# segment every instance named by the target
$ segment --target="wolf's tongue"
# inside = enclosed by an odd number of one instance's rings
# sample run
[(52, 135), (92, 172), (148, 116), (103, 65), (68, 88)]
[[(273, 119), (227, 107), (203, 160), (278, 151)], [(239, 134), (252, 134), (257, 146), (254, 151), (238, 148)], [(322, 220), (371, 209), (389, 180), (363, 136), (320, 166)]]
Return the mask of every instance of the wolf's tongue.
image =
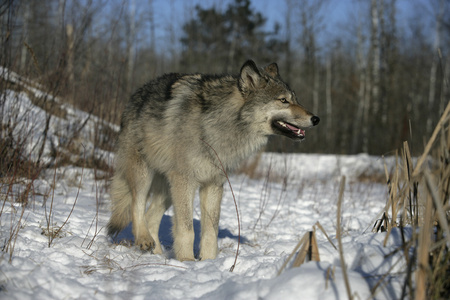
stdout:
[(286, 125), (290, 130), (294, 132), (298, 135), (305, 135), (305, 134), (304, 130), (301, 129), (287, 123), (286, 124)]

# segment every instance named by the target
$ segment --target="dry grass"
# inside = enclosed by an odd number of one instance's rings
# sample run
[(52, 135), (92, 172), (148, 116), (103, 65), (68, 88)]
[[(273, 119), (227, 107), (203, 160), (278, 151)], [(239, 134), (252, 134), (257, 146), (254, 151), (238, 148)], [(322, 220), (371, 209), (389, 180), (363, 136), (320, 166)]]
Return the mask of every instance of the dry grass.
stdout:
[[(449, 201), (450, 191), (450, 103), (449, 103), (427, 144), (423, 153), (418, 159), (416, 165), (413, 165), (408, 144), (405, 141), (394, 172), (390, 176), (386, 173), (389, 190), (389, 197), (384, 211), (374, 227), (374, 232), (387, 231), (385, 242), (387, 240), (393, 227), (400, 227), (402, 233), (405, 226), (411, 226), (413, 234), (409, 241), (402, 235), (403, 241), (402, 249), (406, 263), (406, 279), (404, 283), (401, 299), (450, 299), (450, 255), (449, 251), (450, 239), (449, 223), (450, 209)], [(377, 284), (372, 293), (376, 293)]]
[[(450, 188), (450, 102), (446, 108), (439, 121), (422, 154), (416, 161), (412, 159), (408, 143), (404, 142), (402, 149), (396, 153), (396, 164), (393, 170), (388, 171), (385, 166), (385, 179), (388, 189), (388, 198), (384, 209), (376, 219), (372, 232), (385, 232), (384, 246), (386, 244), (393, 228), (400, 228), (402, 243), (401, 248), (394, 250), (401, 252), (405, 263), (404, 274), (406, 274), (400, 299), (450, 299)], [(305, 234), (279, 271), (279, 275), (296, 254), (296, 263), (292, 266), (298, 266), (307, 259), (315, 260), (307, 250), (312, 248), (318, 252), (314, 231)], [(341, 243), (340, 208), (346, 178), (342, 179), (339, 191), (339, 198), (337, 217), (337, 228), (336, 237), (339, 243), (339, 252), (349, 300), (353, 298), (346, 274), (343, 251)], [(372, 294), (375, 298), (379, 288), (385, 285), (394, 266), (372, 287)], [(406, 226), (411, 228), (412, 235), (408, 236), (404, 230)], [(326, 234), (320, 224), (316, 224), (322, 231)]]
[(292, 267), (299, 267), (306, 261), (320, 261), (319, 249), (317, 243), (315, 227), (313, 227), (313, 231), (310, 231), (304, 234), (302, 238), (291, 253), (278, 272), (278, 275), (280, 275), (294, 255), (294, 254), (298, 253), (297, 254), (293, 262)]
[[(31, 205), (35, 205), (34, 199), (38, 196), (43, 196), (43, 203), (45, 210), (45, 223), (41, 226), (42, 234), (48, 237), (49, 248), (56, 238), (61, 238), (67, 234), (65, 225), (68, 223), (77, 203), (78, 193), (71, 210), (64, 221), (57, 225), (53, 220), (53, 196), (56, 186), (56, 170), (64, 166), (81, 167), (83, 172), (87, 167), (95, 170), (95, 178), (107, 181), (112, 173), (112, 168), (106, 160), (98, 157), (94, 151), (87, 151), (84, 145), (86, 138), (81, 131), (87, 129), (87, 122), (94, 119), (95, 129), (101, 129), (109, 134), (106, 138), (100, 130), (87, 141), (93, 144), (94, 148), (110, 149), (114, 136), (113, 127), (100, 119), (91, 117), (85, 118), (78, 124), (74, 124), (71, 129), (61, 128), (50, 134), (49, 121), (55, 118), (64, 118), (68, 115), (67, 106), (61, 104), (56, 98), (45, 92), (44, 87), (23, 77), (19, 81), (17, 75), (6, 70), (0, 77), (0, 109), (5, 110), (8, 98), (6, 91), (14, 91), (18, 100), (16, 104), (20, 105), (19, 94), (26, 95), (36, 107), (43, 109), (46, 114), (46, 128), (38, 128), (28, 113), (18, 114), (7, 111), (0, 116), (0, 221), (11, 223), (10, 229), (1, 245), (1, 250), (9, 256), (9, 261), (13, 259), (16, 241), (22, 228), (26, 227), (24, 214), (26, 209)], [(50, 190), (43, 195), (36, 188), (36, 181), (49, 173), (53, 173)], [(45, 138), (53, 133), (60, 141), (59, 145), (53, 145), (50, 139)], [(53, 150), (46, 157), (45, 164), (43, 158), (43, 149), (49, 146)], [(93, 222), (96, 237), (100, 230), (97, 217)], [(33, 133), (43, 131), (43, 138), (33, 140)], [(81, 173), (81, 179), (75, 183), (79, 193), (83, 177)], [(36, 149), (40, 149), (39, 158), (33, 157), (32, 152)], [(10, 220), (5, 220), (7, 210), (12, 212)], [(56, 136), (61, 131), (65, 136)], [(97, 196), (97, 206), (99, 201)]]
[(347, 272), (347, 267), (344, 258), (343, 248), (342, 244), (341, 221), (341, 210), (346, 178), (343, 176), (341, 180), (339, 192), (338, 202), (337, 209), (337, 219), (336, 234), (338, 241), (340, 261), (346, 289), (349, 300), (352, 300), (353, 298)]

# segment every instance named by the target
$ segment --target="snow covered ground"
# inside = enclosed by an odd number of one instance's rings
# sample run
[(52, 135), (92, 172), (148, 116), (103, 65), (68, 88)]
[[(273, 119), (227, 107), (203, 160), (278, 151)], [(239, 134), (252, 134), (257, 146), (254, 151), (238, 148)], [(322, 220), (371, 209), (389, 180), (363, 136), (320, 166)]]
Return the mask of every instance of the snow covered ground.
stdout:
[[(385, 205), (388, 190), (384, 184), (360, 179), (384, 173), (383, 159), (365, 155), (349, 156), (294, 154), (287, 155), (266, 153), (261, 156), (254, 180), (242, 174), (231, 175), (230, 179), (239, 211), (241, 224), (239, 253), (234, 270), (230, 272), (235, 259), (239, 233), (234, 200), (228, 184), (223, 198), (219, 234), (219, 254), (216, 260), (185, 262), (176, 261), (171, 253), (172, 239), (170, 235), (172, 210), (168, 211), (163, 219), (159, 235), (165, 250), (164, 255), (153, 255), (133, 247), (131, 229), (127, 228), (115, 243), (106, 235), (105, 226), (109, 217), (109, 197), (105, 180), (96, 181), (95, 170), (70, 166), (46, 170), (33, 184), (34, 192), (26, 208), (9, 200), (24, 190), (26, 181), (16, 183), (9, 190), (8, 178), (1, 178), (0, 238), (0, 298), (9, 299), (302, 299), (348, 299), (339, 253), (320, 230), (316, 228), (320, 262), (307, 262), (297, 268), (291, 268), (291, 261), (279, 277), (278, 272), (301, 238), (319, 221), (336, 247), (337, 205), (341, 175), (347, 176), (342, 208), (341, 228), (343, 250), (351, 291), (359, 299), (373, 299), (371, 289), (376, 288), (374, 296), (378, 299), (397, 299), (401, 294), (405, 267), (400, 251), (394, 252), (401, 244), (400, 232), (394, 230), (385, 242), (386, 233), (371, 233), (372, 227)], [(43, 113), (29, 101), (26, 94), (9, 91), (4, 106), (10, 113), (14, 107), (20, 110), (27, 104), (29, 115)], [(74, 120), (53, 118), (50, 137), (57, 144), (56, 130), (86, 116), (81, 112), (71, 109)], [(198, 252), (200, 227), (198, 199), (195, 200), (194, 225), (197, 236), (194, 247)], [(39, 139), (41, 126), (35, 126), (33, 142)], [(112, 154), (99, 151), (99, 156), (112, 158)], [(92, 152), (86, 139), (84, 151)], [(31, 126), (30, 116), (24, 126)], [(86, 134), (93, 128), (85, 126)], [(52, 149), (46, 149), (48, 156)], [(44, 118), (36, 117), (36, 122)]]

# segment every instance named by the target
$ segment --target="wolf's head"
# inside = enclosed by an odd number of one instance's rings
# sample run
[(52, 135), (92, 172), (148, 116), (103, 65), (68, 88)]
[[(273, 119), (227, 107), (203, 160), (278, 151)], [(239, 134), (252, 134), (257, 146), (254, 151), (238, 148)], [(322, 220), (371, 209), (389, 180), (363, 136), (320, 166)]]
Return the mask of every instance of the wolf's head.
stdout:
[(320, 119), (300, 105), (295, 94), (280, 77), (277, 64), (273, 63), (263, 68), (258, 68), (252, 60), (248, 60), (242, 67), (240, 72), (238, 85), (245, 102), (241, 113), (253, 119), (251, 123), (257, 126), (256, 130), (261, 133), (266, 135), (279, 134), (297, 140), (301, 140), (305, 138), (305, 128), (318, 125)]

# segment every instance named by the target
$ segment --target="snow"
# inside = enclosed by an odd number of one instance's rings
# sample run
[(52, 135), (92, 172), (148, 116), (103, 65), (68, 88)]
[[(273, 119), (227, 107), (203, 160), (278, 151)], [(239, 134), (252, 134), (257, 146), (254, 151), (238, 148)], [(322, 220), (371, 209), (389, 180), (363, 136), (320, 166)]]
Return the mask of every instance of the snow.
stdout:
[[(233, 272), (229, 271), (234, 263), (239, 236), (235, 205), (230, 188), (226, 185), (219, 227), (219, 254), (215, 260), (184, 262), (175, 261), (171, 248), (173, 241), (170, 235), (172, 209), (163, 218), (159, 236), (165, 249), (164, 256), (143, 252), (133, 245), (130, 226), (114, 242), (106, 234), (105, 228), (110, 214), (107, 181), (95, 181), (95, 170), (69, 166), (46, 170), (33, 184), (34, 192), (26, 208), (10, 200), (25, 189), (25, 183), (15, 183), (8, 192), (8, 178), (1, 178), (0, 245), (3, 250), (0, 257), (0, 298), (17, 299), (281, 299), (348, 299), (339, 253), (316, 226), (320, 262), (310, 261), (294, 269), (291, 261), (278, 277), (278, 272), (301, 238), (319, 221), (334, 244), (338, 245), (336, 234), (336, 218), (339, 184), (342, 174), (347, 177), (342, 209), (342, 245), (351, 291), (359, 299), (373, 299), (371, 289), (376, 286), (375, 299), (395, 299), (400, 297), (403, 283), (405, 263), (400, 252), (395, 250), (401, 245), (400, 231), (395, 228), (385, 242), (386, 233), (371, 233), (375, 220), (386, 205), (387, 191), (385, 184), (358, 179), (363, 175), (384, 174), (384, 162), (391, 166), (395, 158), (383, 158), (364, 155), (347, 156), (306, 154), (276, 154), (266, 153), (261, 156), (253, 179), (241, 174), (230, 175), (231, 185), (235, 194), (241, 223), (239, 254)], [(30, 157), (35, 158), (33, 145), (41, 138), (46, 113), (33, 104), (25, 93), (6, 91), (4, 111), (14, 117), (21, 130), (34, 133), (26, 144)], [(55, 132), (86, 120), (86, 114), (71, 108), (68, 118), (53, 117), (48, 138), (58, 142)], [(81, 134), (86, 153), (91, 153), (93, 145), (89, 139), (94, 127), (89, 121)], [(197, 195), (194, 216), (194, 227), (196, 234), (194, 250), (199, 252), (200, 214)], [(114, 154), (98, 151), (97, 155), (111, 159)], [(43, 156), (49, 158), (51, 149), (45, 149)], [(51, 240), (50, 235), (59, 229), (58, 235)]]

